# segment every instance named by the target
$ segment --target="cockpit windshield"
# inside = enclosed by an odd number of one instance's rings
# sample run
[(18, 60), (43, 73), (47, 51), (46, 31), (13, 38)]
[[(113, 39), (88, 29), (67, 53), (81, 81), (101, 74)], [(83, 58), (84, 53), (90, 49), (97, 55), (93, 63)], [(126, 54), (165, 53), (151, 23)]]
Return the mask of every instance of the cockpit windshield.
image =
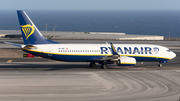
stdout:
[(167, 52), (170, 52), (170, 50), (167, 50)]

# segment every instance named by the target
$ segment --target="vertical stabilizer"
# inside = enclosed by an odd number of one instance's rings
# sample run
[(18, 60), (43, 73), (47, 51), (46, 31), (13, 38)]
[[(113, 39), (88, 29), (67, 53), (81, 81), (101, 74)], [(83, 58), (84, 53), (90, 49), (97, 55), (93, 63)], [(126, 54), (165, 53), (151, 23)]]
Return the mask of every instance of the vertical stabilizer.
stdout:
[(57, 44), (57, 42), (52, 41), (45, 38), (43, 36), (31, 20), (25, 12), (25, 11), (22, 10), (18, 10), (17, 13), (19, 21), (20, 27), (22, 34), (23, 40), (25, 45), (30, 44)]

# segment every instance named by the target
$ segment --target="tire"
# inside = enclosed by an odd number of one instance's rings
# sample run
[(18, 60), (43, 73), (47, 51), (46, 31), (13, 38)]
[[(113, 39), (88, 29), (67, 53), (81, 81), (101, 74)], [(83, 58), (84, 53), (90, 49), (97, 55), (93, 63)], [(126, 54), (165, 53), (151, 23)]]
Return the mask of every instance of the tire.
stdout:
[(118, 61), (116, 63), (119, 67), (121, 62), (119, 58)]
[(93, 62), (91, 62), (90, 65), (90, 67), (94, 67), (92, 68), (96, 67), (96, 64)]
[(107, 69), (107, 65), (106, 64), (102, 64), (101, 67), (103, 69)]
[(162, 64), (159, 64), (158, 67), (162, 67)]

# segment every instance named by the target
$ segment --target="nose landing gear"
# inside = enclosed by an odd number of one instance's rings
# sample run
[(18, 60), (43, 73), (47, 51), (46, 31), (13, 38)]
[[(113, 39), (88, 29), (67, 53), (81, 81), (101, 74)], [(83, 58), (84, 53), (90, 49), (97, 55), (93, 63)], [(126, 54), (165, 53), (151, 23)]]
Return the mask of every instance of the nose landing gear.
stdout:
[(159, 65), (157, 66), (162, 67), (163, 62), (164, 63), (167, 63), (169, 61), (159, 61)]
[(161, 62), (158, 66), (158, 67), (162, 67), (162, 63)]

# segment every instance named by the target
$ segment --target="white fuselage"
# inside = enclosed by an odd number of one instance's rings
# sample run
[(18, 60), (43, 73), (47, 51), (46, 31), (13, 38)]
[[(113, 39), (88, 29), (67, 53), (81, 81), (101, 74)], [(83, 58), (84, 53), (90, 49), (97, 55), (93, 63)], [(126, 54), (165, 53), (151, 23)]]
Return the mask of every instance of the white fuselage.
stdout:
[[(102, 57), (112, 55), (111, 50), (111, 48), (109, 44), (43, 44), (39, 45), (33, 45), (37, 48), (26, 49), (22, 49), (24, 50), (31, 53), (35, 55), (38, 55), (44, 57), (50, 57), (53, 59), (63, 61), (95, 61)], [(171, 51), (167, 48), (162, 46), (157, 45), (141, 44), (114, 44), (114, 46), (117, 51), (119, 55), (124, 56), (134, 57), (136, 60), (137, 61), (164, 61), (169, 60), (175, 57), (177, 55)], [(58, 58), (59, 56), (59, 60)]]

